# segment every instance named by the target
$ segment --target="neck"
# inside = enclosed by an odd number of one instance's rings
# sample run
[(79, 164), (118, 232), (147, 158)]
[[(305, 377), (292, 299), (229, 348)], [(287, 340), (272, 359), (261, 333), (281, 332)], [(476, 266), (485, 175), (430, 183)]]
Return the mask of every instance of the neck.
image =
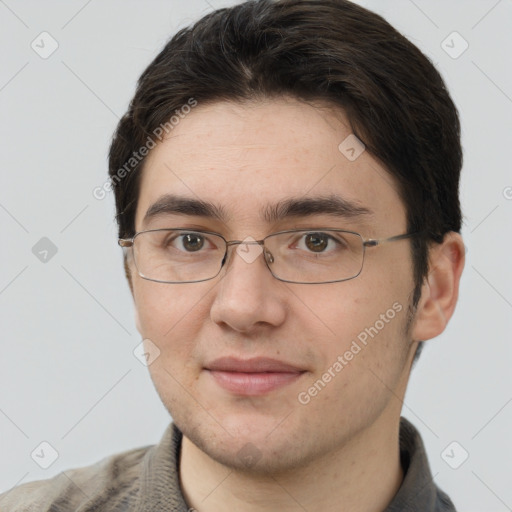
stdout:
[(181, 484), (185, 498), (190, 506), (202, 512), (217, 512), (225, 510), (236, 510), (243, 512), (279, 510), (285, 512), (300, 511), (345, 512), (383, 512), (398, 491), (403, 479), (399, 453), (399, 417), (395, 415), (394, 421), (382, 416), (372, 425), (338, 449), (298, 469), (284, 473), (262, 476), (231, 469), (212, 459), (184, 436), (180, 455), (180, 472)]

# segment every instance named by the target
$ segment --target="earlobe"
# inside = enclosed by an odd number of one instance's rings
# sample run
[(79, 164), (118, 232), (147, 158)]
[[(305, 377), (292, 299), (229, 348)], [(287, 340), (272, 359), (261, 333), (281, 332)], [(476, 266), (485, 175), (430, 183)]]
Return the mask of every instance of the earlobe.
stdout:
[(455, 309), (458, 297), (460, 278), (465, 264), (465, 249), (461, 235), (452, 231), (445, 235), (443, 242), (432, 247), (429, 254), (429, 273), (423, 285), (421, 297), (419, 301), (412, 330), (412, 339), (416, 341), (424, 341), (436, 337), (444, 331)]

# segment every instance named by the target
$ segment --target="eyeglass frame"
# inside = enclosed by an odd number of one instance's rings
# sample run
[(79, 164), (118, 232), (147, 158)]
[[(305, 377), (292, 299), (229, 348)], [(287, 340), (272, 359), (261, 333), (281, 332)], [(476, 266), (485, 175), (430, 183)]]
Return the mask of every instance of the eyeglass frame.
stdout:
[[(137, 265), (134, 257), (135, 266), (140, 277), (149, 281), (165, 284), (189, 284), (207, 281), (214, 279), (219, 275), (226, 261), (229, 247), (242, 244), (262, 246), (265, 264), (273, 277), (280, 281), (295, 284), (327, 284), (348, 281), (356, 278), (361, 274), (364, 264), (365, 259), (366, 247), (375, 247), (380, 246), (386, 243), (405, 239), (424, 234), (422, 231), (414, 232), (410, 232), (378, 239), (372, 238), (366, 239), (359, 233), (353, 231), (341, 229), (320, 227), (310, 229), (299, 228), (272, 233), (259, 240), (248, 241), (240, 240), (227, 240), (220, 233), (202, 230), (197, 230), (189, 228), (162, 228), (146, 230), (137, 232), (130, 238), (118, 238), (118, 245), (125, 249), (131, 248), (133, 253), (133, 249), (136, 237), (144, 233), (163, 231), (189, 231), (192, 233), (201, 233), (214, 235), (223, 239), (226, 245), (226, 248), (218, 272), (212, 277), (195, 281), (165, 281), (149, 278), (142, 275)], [(264, 242), (269, 237), (286, 233), (299, 232), (309, 232), (313, 233), (317, 231), (332, 231), (353, 234), (359, 236), (362, 242), (363, 249), (361, 266), (357, 274), (351, 277), (339, 280), (316, 282), (300, 282), (281, 279), (275, 275), (269, 265), (267, 258), (267, 254), (273, 255), (270, 252), (266, 253)]]

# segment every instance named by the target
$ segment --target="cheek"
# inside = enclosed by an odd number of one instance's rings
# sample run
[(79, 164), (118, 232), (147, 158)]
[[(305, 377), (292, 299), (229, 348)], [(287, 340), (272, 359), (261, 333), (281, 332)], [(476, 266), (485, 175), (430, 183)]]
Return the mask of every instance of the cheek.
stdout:
[(317, 316), (322, 319), (332, 338), (339, 341), (340, 335), (344, 338), (352, 338), (379, 319), (379, 315), (391, 307), (399, 294), (394, 292), (387, 286), (374, 282), (369, 286), (365, 286), (364, 280), (357, 277), (360, 281), (355, 280), (333, 284), (332, 290), (328, 293), (306, 300), (312, 316)]
[(319, 338), (321, 349), (324, 353), (323, 362), (328, 367), (340, 356), (349, 361), (350, 366), (369, 368), (379, 372), (399, 370), (407, 350), (408, 341), (404, 336), (404, 327), (406, 322), (412, 284), (408, 276), (402, 272), (398, 275), (388, 272), (367, 272), (354, 280), (334, 285), (333, 292), (309, 300), (310, 309), (321, 318), (324, 326), (321, 330), (328, 335)]
[(134, 282), (134, 301), (143, 335), (146, 336), (152, 335), (158, 338), (166, 338), (175, 327), (185, 319), (188, 314), (193, 314), (193, 306), (187, 299), (191, 295), (186, 293), (176, 285), (157, 283), (137, 278)]
[(199, 332), (205, 320), (198, 317), (201, 302), (197, 298), (196, 294), (186, 293), (178, 286), (169, 285), (140, 280), (134, 283), (134, 297), (142, 338), (150, 340), (158, 349), (158, 356), (148, 368), (156, 388), (159, 393), (164, 404), (170, 408), (183, 394), (183, 387), (191, 389), (197, 376), (197, 370), (200, 359), (197, 340), (201, 337)]
[[(362, 418), (370, 414), (378, 414), (392, 396), (390, 390), (395, 390), (403, 373), (407, 354), (407, 342), (403, 333), (407, 312), (406, 294), (383, 284), (379, 282), (379, 288), (350, 285), (346, 281), (339, 289), (320, 300), (311, 300), (312, 308), (318, 313), (329, 330), (329, 336), (319, 336), (321, 331), (317, 331), (316, 354), (320, 363), (302, 390), (302, 397), (314, 401), (312, 408), (320, 414), (322, 409), (333, 403), (337, 411), (332, 413), (341, 421), (351, 422), (355, 418)], [(348, 409), (355, 415), (352, 420), (344, 416)]]
[(160, 363), (177, 368), (177, 364), (182, 364), (193, 360), (192, 354), (194, 350), (199, 331), (204, 323), (204, 318), (199, 318), (201, 311), (201, 297), (196, 294), (186, 293), (177, 285), (171, 285), (139, 280), (134, 283), (134, 298), (140, 330), (142, 337), (149, 339), (160, 349)]

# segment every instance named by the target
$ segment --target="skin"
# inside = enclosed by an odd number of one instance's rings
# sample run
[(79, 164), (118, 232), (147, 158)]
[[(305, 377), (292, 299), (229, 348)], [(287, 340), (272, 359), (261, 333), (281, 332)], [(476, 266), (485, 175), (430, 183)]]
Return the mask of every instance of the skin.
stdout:
[[(158, 346), (161, 355), (148, 367), (159, 396), (184, 435), (180, 460), (180, 480), (187, 504), (202, 512), (229, 510), (250, 511), (383, 511), (402, 483), (398, 439), (400, 412), (417, 340), (430, 339), (442, 333), (456, 306), (460, 276), (464, 265), (464, 247), (460, 234), (450, 233), (430, 252), (430, 273), (422, 288), (422, 296), (407, 333), (407, 313), (414, 287), (409, 239), (367, 249), (363, 270), (357, 278), (345, 282), (311, 285), (284, 283), (272, 277), (261, 256), (249, 264), (231, 248), (226, 266), (214, 280), (189, 284), (161, 284), (142, 279), (131, 266), (131, 282), (139, 332)], [(196, 106), (150, 154), (145, 162), (136, 217), (136, 231), (176, 226), (220, 232), (227, 240), (260, 239), (281, 229), (327, 227), (355, 230), (365, 238), (382, 238), (406, 232), (406, 213), (392, 176), (366, 150), (352, 163), (337, 148), (352, 131), (342, 111), (283, 97), (240, 104), (224, 102)], [(261, 396), (237, 396), (219, 387), (203, 367), (215, 358), (230, 355), (245, 359), (262, 355), (291, 363), (306, 371), (297, 381)], [(283, 198), (330, 194), (334, 192), (373, 210), (369, 219), (337, 219), (327, 215), (290, 219), (269, 225), (259, 217), (260, 208)], [(165, 192), (211, 201), (223, 207), (230, 217), (225, 222), (197, 217), (168, 215), (143, 224), (146, 210)], [(376, 322), (396, 302), (404, 307), (306, 406), (298, 402), (298, 393), (307, 391), (350, 346), (359, 333)], [(257, 462), (248, 466), (239, 450), (250, 450)]]

